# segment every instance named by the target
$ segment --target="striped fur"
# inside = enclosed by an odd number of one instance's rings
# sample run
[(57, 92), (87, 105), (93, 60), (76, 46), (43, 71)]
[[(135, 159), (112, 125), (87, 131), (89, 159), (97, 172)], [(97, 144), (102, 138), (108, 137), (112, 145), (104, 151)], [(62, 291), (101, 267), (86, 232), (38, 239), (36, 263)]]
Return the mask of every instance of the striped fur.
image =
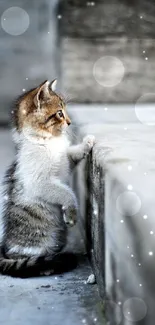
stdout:
[(63, 99), (52, 90), (50, 83), (45, 82), (38, 87), (30, 91), (18, 100), (14, 116), (14, 138), (16, 145), (16, 158), (14, 163), (10, 167), (6, 173), (4, 180), (4, 195), (5, 199), (0, 233), (1, 234), (0, 273), (20, 277), (26, 277), (64, 272), (76, 266), (76, 260), (73, 254), (63, 253), (66, 245), (67, 237), (67, 223), (73, 226), (76, 221), (78, 204), (76, 197), (69, 184), (71, 170), (71, 166), (80, 161), (89, 153), (94, 143), (94, 139), (91, 135), (85, 138), (82, 144), (75, 146), (71, 146), (67, 136), (66, 130), (71, 121), (66, 112), (66, 108)]

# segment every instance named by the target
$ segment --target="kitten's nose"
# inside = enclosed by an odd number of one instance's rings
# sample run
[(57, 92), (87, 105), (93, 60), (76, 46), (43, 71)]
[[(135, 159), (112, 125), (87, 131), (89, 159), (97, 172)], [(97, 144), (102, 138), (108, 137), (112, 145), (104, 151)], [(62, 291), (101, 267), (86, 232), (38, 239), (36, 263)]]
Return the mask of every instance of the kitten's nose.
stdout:
[(69, 127), (70, 123), (71, 125), (71, 120), (67, 117), (66, 121)]

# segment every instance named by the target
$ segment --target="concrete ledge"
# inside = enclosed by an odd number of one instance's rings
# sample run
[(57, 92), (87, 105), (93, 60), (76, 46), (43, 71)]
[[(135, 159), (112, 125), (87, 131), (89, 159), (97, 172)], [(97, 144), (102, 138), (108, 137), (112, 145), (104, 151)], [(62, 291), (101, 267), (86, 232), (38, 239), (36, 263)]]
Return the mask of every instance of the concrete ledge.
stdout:
[(136, 323), (153, 325), (155, 316), (154, 306), (155, 290), (155, 283), (154, 279), (155, 267), (154, 261), (155, 247), (155, 223), (154, 219), (155, 203), (154, 197), (155, 189), (155, 169), (154, 165), (155, 157), (155, 132), (154, 127), (128, 123), (125, 128), (122, 124), (92, 124), (79, 126), (80, 137), (86, 134), (95, 134), (97, 139), (97, 143), (94, 148), (92, 154), (89, 158), (86, 165), (81, 167), (79, 171), (79, 175), (85, 175), (85, 196), (79, 196), (81, 204), (81, 213), (85, 214), (85, 218), (87, 235), (87, 249), (92, 262), (98, 285), (101, 297), (108, 302), (105, 304), (107, 319), (113, 324), (127, 325)]

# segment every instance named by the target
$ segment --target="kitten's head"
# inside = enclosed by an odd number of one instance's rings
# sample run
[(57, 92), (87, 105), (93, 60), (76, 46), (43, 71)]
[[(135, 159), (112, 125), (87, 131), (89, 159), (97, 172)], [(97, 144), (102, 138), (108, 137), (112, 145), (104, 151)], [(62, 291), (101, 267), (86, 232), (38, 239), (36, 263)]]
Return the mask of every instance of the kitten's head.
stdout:
[(32, 135), (44, 138), (49, 138), (52, 136), (58, 136), (63, 133), (67, 126), (71, 124), (71, 121), (67, 114), (66, 110), (66, 106), (64, 101), (61, 96), (55, 93), (56, 79), (51, 82), (47, 81), (43, 82), (40, 86), (36, 88), (31, 90), (19, 98), (16, 109), (14, 112), (15, 126), (18, 132), (24, 131), (28, 130)]

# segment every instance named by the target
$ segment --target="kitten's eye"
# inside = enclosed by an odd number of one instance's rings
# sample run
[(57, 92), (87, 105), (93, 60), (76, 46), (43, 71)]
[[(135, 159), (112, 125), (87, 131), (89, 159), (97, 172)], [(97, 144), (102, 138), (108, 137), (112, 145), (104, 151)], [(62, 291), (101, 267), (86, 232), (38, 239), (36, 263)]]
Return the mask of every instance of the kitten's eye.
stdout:
[(64, 116), (62, 110), (59, 110), (58, 112), (58, 116), (61, 118), (65, 117)]

